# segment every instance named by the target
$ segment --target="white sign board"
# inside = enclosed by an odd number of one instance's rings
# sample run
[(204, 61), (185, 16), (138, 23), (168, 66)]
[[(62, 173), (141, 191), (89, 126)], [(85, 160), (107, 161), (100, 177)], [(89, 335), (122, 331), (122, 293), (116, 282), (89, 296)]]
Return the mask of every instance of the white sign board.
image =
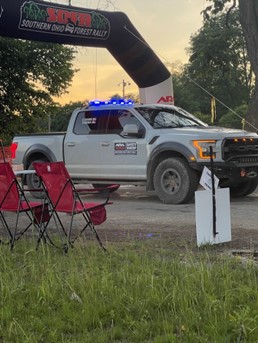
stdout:
[[(212, 191), (212, 181), (211, 172), (205, 165), (200, 179), (200, 185), (204, 187), (207, 190)], [(216, 176), (215, 174), (214, 176), (214, 181), (215, 189), (217, 189), (218, 188), (219, 180)]]
[(215, 197), (216, 201), (216, 231), (217, 233), (214, 237), (213, 228), (213, 217), (212, 194), (210, 191), (206, 190), (196, 191), (195, 194), (195, 210), (196, 222), (197, 244), (198, 246), (206, 244), (216, 244), (231, 241), (231, 226), (230, 203), (230, 197), (229, 188), (224, 188), (222, 189), (217, 189)]

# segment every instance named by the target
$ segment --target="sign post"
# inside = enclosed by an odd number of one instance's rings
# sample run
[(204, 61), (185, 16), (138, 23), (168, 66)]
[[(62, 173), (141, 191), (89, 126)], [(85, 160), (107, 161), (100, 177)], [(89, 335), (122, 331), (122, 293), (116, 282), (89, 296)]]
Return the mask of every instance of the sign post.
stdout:
[(196, 222), (197, 244), (199, 246), (206, 244), (216, 244), (231, 241), (231, 229), (230, 206), (229, 188), (219, 189), (219, 181), (214, 172), (213, 149), (214, 148), (210, 147), (210, 161), (211, 171), (205, 166), (200, 180), (200, 184), (204, 189), (195, 192), (195, 208)]
[(216, 192), (215, 187), (214, 172), (213, 155), (213, 149), (211, 145), (210, 148), (210, 155), (211, 173), (212, 193), (212, 216), (213, 228), (213, 232), (214, 238), (218, 233), (216, 229)]

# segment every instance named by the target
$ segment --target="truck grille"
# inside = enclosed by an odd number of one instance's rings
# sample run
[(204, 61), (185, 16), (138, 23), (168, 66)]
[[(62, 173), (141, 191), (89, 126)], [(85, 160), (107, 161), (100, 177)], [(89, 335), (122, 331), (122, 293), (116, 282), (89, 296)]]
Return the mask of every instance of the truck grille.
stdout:
[(229, 162), (244, 164), (258, 164), (258, 138), (248, 138), (242, 137), (244, 138), (235, 138), (225, 139), (222, 145), (222, 157), (224, 161)]

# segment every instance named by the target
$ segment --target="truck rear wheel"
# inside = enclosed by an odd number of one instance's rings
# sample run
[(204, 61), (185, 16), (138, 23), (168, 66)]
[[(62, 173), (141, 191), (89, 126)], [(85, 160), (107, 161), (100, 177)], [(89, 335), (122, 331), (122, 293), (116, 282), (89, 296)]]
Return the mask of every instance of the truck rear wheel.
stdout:
[(191, 169), (186, 161), (182, 158), (175, 157), (177, 158), (169, 158), (162, 161), (157, 167), (154, 174), (154, 188), (157, 195), (164, 203), (171, 204), (177, 204), (186, 203), (190, 201), (193, 197), (196, 190), (198, 186), (198, 177), (195, 171)]
[(235, 186), (230, 187), (230, 195), (233, 197), (239, 197), (246, 196), (254, 192), (257, 187), (258, 183), (258, 179), (256, 177), (255, 179), (242, 183), (239, 184)]
[[(32, 190), (31, 193), (32, 196), (37, 199), (42, 199), (44, 196), (44, 192), (39, 192), (33, 191), (40, 188), (40, 182), (38, 176), (35, 174), (28, 174), (26, 177), (28, 188)], [(39, 163), (46, 162), (46, 160), (42, 160), (44, 159), (40, 160), (36, 160), (31, 163), (28, 168), (28, 170), (32, 170), (34, 169), (33, 164), (35, 162)]]

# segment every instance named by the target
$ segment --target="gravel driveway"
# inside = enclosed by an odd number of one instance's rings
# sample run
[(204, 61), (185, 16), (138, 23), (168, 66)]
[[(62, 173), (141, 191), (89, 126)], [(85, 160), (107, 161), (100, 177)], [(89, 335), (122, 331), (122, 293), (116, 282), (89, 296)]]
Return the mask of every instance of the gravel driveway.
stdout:
[[(138, 186), (122, 186), (115, 193), (111, 194), (111, 200), (113, 204), (107, 206), (107, 221), (96, 228), (102, 240), (107, 244), (110, 242), (130, 242), (142, 240), (148, 240), (153, 243), (171, 248), (188, 248), (197, 249), (196, 238), (195, 209), (195, 205), (194, 200), (190, 203), (182, 205), (168, 205), (161, 203), (159, 199), (153, 194), (145, 191), (144, 187)], [(231, 199), (230, 207), (231, 215), (232, 242), (216, 245), (216, 249), (223, 250), (247, 250), (258, 251), (258, 191), (249, 196), (237, 199)]]
[[(110, 197), (114, 204), (107, 207), (108, 217), (107, 221), (98, 228), (102, 237), (109, 241), (118, 241), (140, 239), (151, 239), (159, 237), (167, 244), (178, 245), (187, 244), (196, 245), (195, 204), (193, 200), (190, 204), (178, 205), (168, 205), (161, 203), (155, 195), (145, 192), (144, 187), (123, 186)], [(234, 249), (258, 249), (258, 191), (249, 196), (237, 199), (231, 199), (230, 204), (231, 219), (232, 241), (219, 245), (219, 248)]]

